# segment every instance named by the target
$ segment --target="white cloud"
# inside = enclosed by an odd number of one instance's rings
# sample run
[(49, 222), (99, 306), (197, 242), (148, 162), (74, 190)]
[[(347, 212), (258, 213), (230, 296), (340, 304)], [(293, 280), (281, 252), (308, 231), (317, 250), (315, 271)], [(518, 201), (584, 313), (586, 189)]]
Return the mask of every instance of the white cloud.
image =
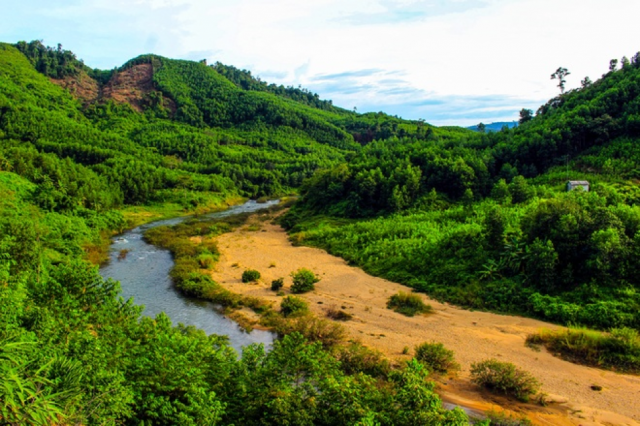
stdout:
[[(43, 38), (52, 45), (60, 41), (92, 65), (110, 68), (150, 49), (169, 57), (192, 58), (194, 54), (205, 54), (209, 61), (219, 61), (274, 78), (277, 83), (307, 87), (347, 108), (358, 106), (359, 112), (369, 108), (443, 124), (458, 120), (464, 125), (484, 121), (514, 119), (521, 107), (534, 108), (558, 92), (549, 75), (560, 65), (569, 69), (568, 88), (576, 87), (586, 74), (595, 80), (607, 70), (609, 59), (632, 55), (638, 48), (637, 18), (640, 14), (640, 2), (625, 0), (358, 0), (274, 0), (267, 2), (260, 0), (90, 0), (81, 2), (35, 1), (30, 11), (34, 25), (0, 27), (0, 36), (9, 40)], [(381, 71), (368, 75), (349, 75), (319, 83), (318, 76), (373, 69)], [(7, 20), (28, 20), (26, 16), (7, 16)], [(25, 13), (22, 7), (6, 13)]]

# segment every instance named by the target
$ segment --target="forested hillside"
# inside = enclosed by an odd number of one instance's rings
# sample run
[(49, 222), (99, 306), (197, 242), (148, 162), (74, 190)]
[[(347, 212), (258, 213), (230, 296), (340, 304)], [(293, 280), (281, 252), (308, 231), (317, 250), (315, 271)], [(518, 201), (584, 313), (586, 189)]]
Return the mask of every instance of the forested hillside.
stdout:
[[(425, 143), (414, 138), (392, 138), (369, 143), (346, 163), (316, 174), (303, 185), (303, 198), (284, 221), (300, 243), (323, 247), (376, 275), (405, 283), (434, 297), (465, 306), (533, 316), (565, 324), (579, 324), (605, 329), (625, 326), (640, 329), (640, 282), (636, 274), (640, 249), (639, 133), (640, 95), (640, 55), (636, 54), (631, 61), (622, 59), (622, 69), (614, 69), (595, 82), (562, 94), (541, 107), (532, 119), (523, 121), (518, 127), (493, 133), (458, 134), (446, 139), (443, 134)], [(565, 192), (567, 180), (589, 180), (591, 192)]]

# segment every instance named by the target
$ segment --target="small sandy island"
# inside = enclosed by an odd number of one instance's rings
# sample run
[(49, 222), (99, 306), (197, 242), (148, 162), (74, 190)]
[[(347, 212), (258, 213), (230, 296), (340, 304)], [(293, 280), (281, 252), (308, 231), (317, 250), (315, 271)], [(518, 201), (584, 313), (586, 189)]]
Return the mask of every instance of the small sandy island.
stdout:
[[(440, 342), (453, 351), (463, 370), (456, 377), (439, 379), (439, 392), (445, 401), (481, 411), (503, 407), (526, 415), (537, 425), (640, 425), (640, 377), (615, 373), (573, 364), (552, 356), (543, 349), (537, 352), (523, 344), (526, 336), (542, 328), (554, 328), (558, 326), (531, 319), (465, 310), (424, 298), (435, 310), (434, 314), (410, 318), (386, 309), (387, 298), (399, 291), (410, 291), (407, 287), (373, 276), (320, 249), (292, 246), (282, 228), (254, 217), (249, 224), (217, 239), (222, 258), (212, 275), (214, 279), (235, 292), (260, 297), (279, 304), (281, 299), (269, 289), (272, 280), (285, 276), (285, 292), (291, 285), (290, 273), (302, 267), (313, 270), (321, 279), (314, 292), (302, 295), (316, 315), (324, 316), (326, 308), (333, 307), (350, 312), (355, 318), (343, 323), (352, 337), (396, 360), (408, 359), (409, 355), (402, 355), (403, 348), (408, 345), (411, 354), (415, 345), (428, 341)], [(533, 404), (520, 404), (493, 396), (476, 388), (469, 380), (470, 364), (488, 358), (511, 362), (528, 371), (541, 381), (551, 403), (545, 407)], [(243, 269), (257, 269), (263, 274), (259, 284), (243, 284), (240, 279)], [(602, 386), (602, 391), (591, 390), (592, 385)]]

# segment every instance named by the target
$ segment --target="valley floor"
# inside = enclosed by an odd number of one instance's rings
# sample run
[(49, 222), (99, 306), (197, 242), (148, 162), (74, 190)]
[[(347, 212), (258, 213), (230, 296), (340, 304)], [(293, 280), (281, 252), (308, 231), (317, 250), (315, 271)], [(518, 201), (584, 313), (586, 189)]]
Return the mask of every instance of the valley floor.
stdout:
[[(428, 341), (440, 342), (453, 351), (462, 369), (456, 378), (443, 378), (438, 381), (443, 400), (481, 411), (502, 407), (526, 414), (535, 424), (576, 425), (640, 425), (640, 377), (620, 374), (577, 365), (559, 359), (544, 350), (536, 351), (524, 345), (526, 336), (544, 327), (553, 329), (557, 326), (532, 319), (465, 310), (423, 298), (434, 307), (434, 314), (410, 318), (386, 309), (387, 298), (399, 291), (410, 291), (407, 287), (367, 274), (359, 268), (349, 266), (344, 260), (319, 249), (292, 246), (281, 226), (253, 219), (248, 225), (218, 237), (221, 259), (212, 275), (214, 279), (233, 291), (270, 300), (278, 305), (281, 298), (269, 289), (272, 280), (285, 276), (286, 292), (292, 282), (289, 273), (303, 267), (313, 270), (321, 279), (314, 292), (302, 295), (316, 315), (324, 316), (327, 308), (334, 307), (351, 313), (355, 318), (343, 323), (352, 337), (396, 360), (409, 359), (415, 345)], [(531, 373), (543, 383), (542, 389), (551, 403), (546, 408), (533, 404), (522, 404), (495, 397), (479, 390), (469, 382), (470, 364), (489, 358), (511, 362)], [(256, 269), (263, 274), (259, 284), (241, 284), (242, 271), (248, 268)], [(405, 345), (410, 348), (409, 356), (401, 354)], [(602, 386), (602, 391), (592, 391), (591, 385)]]

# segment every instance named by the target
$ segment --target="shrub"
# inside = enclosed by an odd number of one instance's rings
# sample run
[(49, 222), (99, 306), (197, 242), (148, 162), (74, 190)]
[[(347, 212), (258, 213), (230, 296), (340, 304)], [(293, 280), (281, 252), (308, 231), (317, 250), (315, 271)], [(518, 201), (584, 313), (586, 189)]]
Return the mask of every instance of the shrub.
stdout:
[(347, 321), (352, 319), (353, 317), (354, 316), (349, 313), (332, 307), (327, 309), (326, 314), (329, 318), (339, 321)]
[(242, 277), (242, 282), (245, 283), (253, 282), (258, 280), (261, 276), (260, 272), (256, 270), (248, 269), (243, 272)]
[(392, 309), (397, 312), (410, 317), (414, 316), (419, 313), (427, 313), (432, 312), (433, 308), (429, 305), (425, 304), (418, 295), (409, 293), (399, 292), (388, 299), (387, 308)]
[(373, 377), (387, 377), (391, 370), (391, 365), (388, 359), (380, 352), (366, 347), (359, 343), (354, 342), (346, 346), (342, 346), (335, 352), (336, 358), (341, 362), (341, 369), (348, 374), (364, 373)]
[(281, 313), (286, 317), (296, 316), (308, 312), (308, 306), (306, 302), (299, 298), (294, 296), (288, 296), (282, 299), (281, 306)]
[(271, 290), (278, 292), (283, 286), (284, 284), (284, 278), (279, 278), (277, 279), (272, 281), (271, 284)]
[(302, 268), (292, 273), (293, 283), (291, 290), (294, 293), (303, 293), (308, 292), (314, 290), (314, 284), (321, 280), (311, 271), (305, 268)]
[[(301, 315), (300, 317), (291, 319), (289, 318), (270, 318), (271, 322), (264, 324), (271, 327), (281, 336), (288, 335), (297, 332), (301, 334), (310, 341), (315, 342), (320, 342), (324, 348), (328, 348), (333, 347), (345, 341), (347, 333), (342, 325), (325, 319), (321, 319), (311, 315)], [(295, 298), (295, 296), (286, 296), (288, 297)]]
[(210, 269), (214, 267), (216, 262), (217, 262), (217, 258), (215, 255), (208, 253), (203, 253), (199, 255), (198, 254), (197, 260), (201, 268), (206, 269)]
[(415, 358), (427, 367), (430, 371), (438, 373), (445, 373), (449, 371), (457, 370), (461, 367), (455, 362), (454, 351), (446, 349), (442, 343), (423, 343), (415, 347)]
[(512, 396), (524, 402), (528, 401), (530, 397), (536, 394), (540, 388), (540, 383), (529, 373), (523, 370), (519, 369), (511, 363), (503, 362), (493, 359), (471, 364), (471, 377), (473, 382), (490, 390), (502, 393), (508, 396)]

